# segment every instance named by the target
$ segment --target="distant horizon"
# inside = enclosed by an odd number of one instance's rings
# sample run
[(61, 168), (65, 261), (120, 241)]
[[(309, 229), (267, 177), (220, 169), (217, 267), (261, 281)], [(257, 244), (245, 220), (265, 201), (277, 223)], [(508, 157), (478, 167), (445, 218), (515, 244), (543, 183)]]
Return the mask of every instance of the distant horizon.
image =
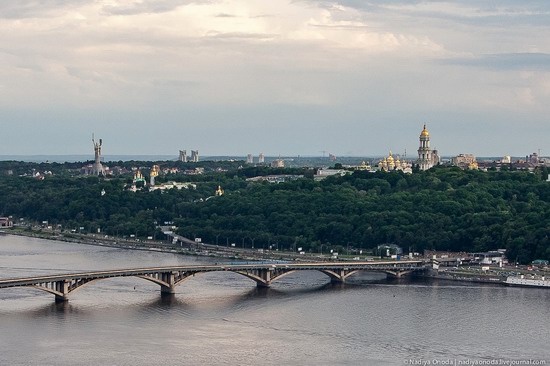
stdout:
[[(35, 154), (27, 155), (23, 154), (11, 155), (4, 155), (0, 154), (0, 161), (19, 161), (33, 163), (72, 163), (93, 161), (93, 154)], [(160, 154), (141, 154), (137, 155), (131, 154), (102, 155), (102, 163), (108, 163), (122, 161), (178, 161), (178, 156), (174, 155)], [(336, 156), (336, 161), (331, 161), (328, 156), (316, 155), (264, 155), (266, 160), (272, 161), (279, 158), (284, 159), (324, 159), (331, 163), (339, 163), (338, 159), (377, 159), (389, 155), (387, 154), (356, 156)], [(200, 162), (209, 161), (246, 160), (247, 155), (206, 155), (200, 157)], [(505, 156), (475, 156), (479, 160), (499, 160)], [(444, 155), (440, 158), (447, 160), (457, 155)], [(522, 159), (529, 155), (523, 156), (511, 156), (512, 159)], [(411, 161), (415, 161), (417, 157), (411, 158), (408, 156), (404, 159)], [(259, 155), (254, 155), (255, 161)], [(540, 156), (542, 159), (546, 156)], [(253, 164), (257, 164), (256, 160)], [(397, 155), (402, 156), (399, 154), (392, 154)]]

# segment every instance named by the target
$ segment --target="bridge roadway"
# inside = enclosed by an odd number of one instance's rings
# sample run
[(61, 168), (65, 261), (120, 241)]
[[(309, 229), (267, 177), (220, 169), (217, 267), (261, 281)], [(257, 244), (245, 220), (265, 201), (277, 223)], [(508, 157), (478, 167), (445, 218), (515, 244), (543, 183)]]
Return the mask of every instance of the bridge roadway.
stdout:
[(67, 301), (69, 294), (83, 286), (102, 279), (121, 277), (138, 277), (155, 283), (161, 286), (161, 293), (175, 293), (175, 287), (196, 274), (219, 271), (228, 271), (240, 274), (255, 281), (258, 287), (269, 287), (272, 282), (296, 271), (309, 270), (317, 270), (329, 276), (332, 282), (338, 282), (343, 283), (350, 276), (360, 271), (385, 272), (391, 276), (400, 277), (411, 272), (424, 270), (426, 264), (422, 261), (404, 261), (346, 262), (290, 263), (225, 264), (190, 266), (180, 266), (124, 269), (39, 276), (23, 278), (0, 279), (0, 288), (25, 287), (31, 287), (42, 290), (55, 295), (56, 301)]

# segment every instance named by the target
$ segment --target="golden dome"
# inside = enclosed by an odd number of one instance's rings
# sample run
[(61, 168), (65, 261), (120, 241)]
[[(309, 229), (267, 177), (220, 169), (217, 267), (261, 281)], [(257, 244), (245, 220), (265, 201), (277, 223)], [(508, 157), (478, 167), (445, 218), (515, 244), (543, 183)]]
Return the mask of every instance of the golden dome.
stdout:
[(427, 129), (426, 130), (426, 126), (424, 123), (423, 129), (420, 136), (423, 137), (421, 136), (429, 137), (429, 133)]
[(160, 167), (157, 165), (153, 165), (152, 170), (151, 168), (150, 176), (155, 177), (159, 175)]

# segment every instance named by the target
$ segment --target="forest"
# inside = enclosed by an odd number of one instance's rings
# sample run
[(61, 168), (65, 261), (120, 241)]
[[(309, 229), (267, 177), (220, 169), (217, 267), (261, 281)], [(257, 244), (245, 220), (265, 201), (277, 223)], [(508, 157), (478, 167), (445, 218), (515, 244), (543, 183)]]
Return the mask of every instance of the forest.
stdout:
[[(139, 237), (162, 236), (157, 226), (169, 221), (178, 227), (178, 233), (191, 239), (199, 237), (205, 242), (222, 245), (234, 243), (238, 246), (319, 252), (331, 249), (343, 252), (373, 249), (381, 244), (397, 244), (406, 251), (421, 252), (426, 249), (473, 252), (506, 249), (509, 260), (527, 263), (535, 259), (550, 259), (550, 182), (545, 181), (549, 172), (543, 168), (534, 172), (516, 171), (480, 171), (441, 166), (412, 174), (356, 171), (344, 176), (334, 176), (315, 182), (311, 169), (275, 170), (254, 167), (207, 173), (195, 178), (196, 189), (148, 191), (147, 187), (137, 192), (128, 191), (129, 177), (114, 178), (49, 176), (42, 180), (16, 176), (0, 176), (0, 215), (40, 223), (44, 221), (64, 229), (94, 233), (99, 229), (104, 233), (115, 236), (134, 235)], [(304, 178), (284, 183), (248, 182), (247, 177), (277, 173), (302, 174)], [(222, 196), (213, 196), (219, 184), (226, 193)], [(191, 177), (178, 176), (161, 178), (185, 181)]]

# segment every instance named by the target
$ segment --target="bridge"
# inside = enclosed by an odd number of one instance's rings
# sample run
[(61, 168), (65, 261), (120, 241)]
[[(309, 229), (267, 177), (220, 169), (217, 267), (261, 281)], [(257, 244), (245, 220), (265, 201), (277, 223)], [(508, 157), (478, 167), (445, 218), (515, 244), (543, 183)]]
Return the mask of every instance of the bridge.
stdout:
[(127, 269), (88, 272), (50, 275), (21, 278), (0, 279), (0, 288), (30, 287), (45, 291), (54, 295), (57, 302), (67, 301), (69, 294), (84, 286), (96, 281), (103, 279), (122, 277), (137, 277), (160, 285), (162, 294), (175, 294), (175, 288), (186, 280), (198, 274), (210, 272), (228, 271), (236, 273), (255, 281), (258, 287), (269, 287), (274, 281), (294, 272), (306, 270), (314, 270), (322, 272), (330, 278), (331, 282), (342, 283), (350, 276), (360, 271), (383, 272), (394, 277), (399, 277), (417, 271), (425, 270), (425, 262), (412, 260), (407, 261), (344, 262), (294, 263), (281, 263), (267, 264), (263, 263), (251, 264), (225, 264), (190, 266), (179, 266)]

